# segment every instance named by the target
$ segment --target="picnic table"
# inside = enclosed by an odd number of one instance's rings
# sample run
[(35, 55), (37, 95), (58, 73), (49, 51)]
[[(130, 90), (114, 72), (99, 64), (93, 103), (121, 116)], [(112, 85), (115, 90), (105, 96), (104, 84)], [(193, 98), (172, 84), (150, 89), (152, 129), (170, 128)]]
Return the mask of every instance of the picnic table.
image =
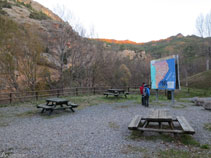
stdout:
[[(142, 132), (147, 131), (153, 132), (157, 132), (161, 133), (164, 132), (178, 134), (176, 133), (183, 134), (193, 134), (195, 133), (194, 129), (193, 129), (185, 118), (184, 116), (178, 116), (174, 119), (169, 115), (168, 110), (164, 109), (152, 109), (148, 115), (149, 116), (144, 117), (137, 115), (133, 118), (128, 127), (129, 130), (138, 130)], [(165, 128), (163, 128), (163, 125), (165, 125)], [(155, 125), (156, 123), (157, 125), (157, 126)]]
[(125, 96), (126, 99), (128, 94), (129, 96), (129, 92), (125, 92), (125, 90), (123, 89), (109, 89), (103, 94), (107, 97), (110, 95), (117, 97), (123, 95)]
[(46, 98), (46, 103), (44, 104), (37, 105), (37, 108), (41, 108), (42, 109), (41, 113), (44, 113), (45, 111), (49, 111), (49, 115), (55, 110), (64, 109), (62, 110), (69, 109), (73, 112), (75, 112), (73, 108), (79, 107), (78, 106), (78, 105), (71, 102), (65, 99), (61, 98), (48, 98), (47, 100)]

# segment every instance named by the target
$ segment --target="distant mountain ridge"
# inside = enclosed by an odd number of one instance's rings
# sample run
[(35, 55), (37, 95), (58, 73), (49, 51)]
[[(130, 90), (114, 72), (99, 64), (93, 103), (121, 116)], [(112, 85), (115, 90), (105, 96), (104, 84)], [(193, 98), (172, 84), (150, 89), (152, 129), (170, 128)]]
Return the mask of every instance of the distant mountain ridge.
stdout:
[(138, 42), (137, 42), (129, 40), (121, 40), (109, 39), (99, 38), (95, 39), (97, 40), (110, 43), (121, 44), (129, 44), (140, 45), (144, 45), (146, 43), (154, 42), (154, 43), (162, 41), (166, 41), (171, 40), (174, 38), (182, 38), (186, 36), (184, 36), (180, 33), (175, 36), (172, 36), (165, 39), (155, 40), (154, 40), (147, 42), (140, 42), (142, 43)]

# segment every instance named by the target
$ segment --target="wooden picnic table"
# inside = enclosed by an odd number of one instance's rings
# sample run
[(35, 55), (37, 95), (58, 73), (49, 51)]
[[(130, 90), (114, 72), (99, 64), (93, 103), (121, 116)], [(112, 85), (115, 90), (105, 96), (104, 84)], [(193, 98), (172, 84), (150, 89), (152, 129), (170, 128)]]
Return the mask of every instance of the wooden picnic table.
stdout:
[(109, 89), (103, 94), (106, 95), (107, 98), (109, 95), (113, 95), (113, 96), (117, 97), (121, 95), (122, 95), (126, 96), (124, 97), (127, 98), (127, 96), (129, 93), (130, 92), (125, 92), (125, 90), (123, 89)]
[[(168, 110), (164, 109), (152, 109), (146, 117), (143, 117), (139, 115), (137, 115), (133, 118), (128, 127), (128, 129), (133, 130), (138, 130), (143, 132), (146, 131), (154, 132), (158, 132), (163, 133), (161, 132), (174, 133), (178, 133), (183, 134), (181, 133), (188, 134), (193, 134), (195, 133), (194, 129), (190, 126), (188, 122), (185, 118), (184, 116), (177, 116), (176, 119), (173, 119), (172, 116), (169, 115)], [(163, 128), (163, 124), (166, 123), (168, 124), (168, 128)], [(158, 127), (153, 124), (153, 126), (150, 126), (151, 123), (157, 123), (158, 125)], [(177, 127), (174, 125), (176, 124), (180, 125)]]
[(79, 105), (70, 102), (70, 101), (67, 100), (62, 98), (48, 98), (47, 100), (46, 98), (46, 103), (44, 104), (37, 105), (37, 108), (42, 108), (41, 114), (42, 113), (46, 111), (49, 111), (49, 115), (55, 110), (64, 109), (62, 110), (69, 109), (73, 112), (75, 112), (73, 108), (79, 107), (77, 106)]

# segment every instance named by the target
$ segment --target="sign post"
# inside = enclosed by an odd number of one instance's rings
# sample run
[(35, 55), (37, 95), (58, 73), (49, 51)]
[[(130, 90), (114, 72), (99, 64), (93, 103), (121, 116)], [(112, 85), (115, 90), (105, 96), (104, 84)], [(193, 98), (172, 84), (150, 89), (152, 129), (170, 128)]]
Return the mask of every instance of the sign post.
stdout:
[(173, 91), (172, 89), (171, 94), (172, 105), (174, 105), (174, 89)]
[(156, 89), (156, 102), (158, 102), (158, 89)]
[(174, 90), (176, 89), (180, 89), (179, 74), (179, 70), (178, 55), (173, 55), (171, 56), (155, 60), (152, 60), (150, 64), (151, 70), (151, 81), (152, 89), (155, 89), (156, 91), (156, 101), (158, 101), (158, 90), (166, 90), (170, 92), (168, 92), (169, 98), (167, 98), (172, 100), (172, 104), (174, 104)]

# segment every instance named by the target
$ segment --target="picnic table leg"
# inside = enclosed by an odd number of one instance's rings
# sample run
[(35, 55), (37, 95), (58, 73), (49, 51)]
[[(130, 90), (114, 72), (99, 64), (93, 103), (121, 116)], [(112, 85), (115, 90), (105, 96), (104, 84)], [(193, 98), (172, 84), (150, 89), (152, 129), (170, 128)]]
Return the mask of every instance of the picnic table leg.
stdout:
[(163, 123), (159, 122), (159, 128), (162, 129), (162, 124)]
[[(145, 128), (147, 123), (146, 119), (143, 123), (142, 128)], [(141, 131), (141, 133), (144, 133), (144, 131)]]
[(72, 112), (75, 112), (71, 106), (70, 109)]
[(41, 112), (42, 113), (44, 113), (45, 109), (43, 108)]
[[(158, 122), (159, 124), (159, 129), (162, 129), (162, 122)], [(162, 134), (162, 132), (159, 132), (159, 134)]]
[(143, 128), (146, 128), (148, 126), (149, 122), (149, 121), (146, 120), (144, 123)]
[(169, 125), (172, 130), (174, 129), (173, 123), (172, 122), (168, 122)]

